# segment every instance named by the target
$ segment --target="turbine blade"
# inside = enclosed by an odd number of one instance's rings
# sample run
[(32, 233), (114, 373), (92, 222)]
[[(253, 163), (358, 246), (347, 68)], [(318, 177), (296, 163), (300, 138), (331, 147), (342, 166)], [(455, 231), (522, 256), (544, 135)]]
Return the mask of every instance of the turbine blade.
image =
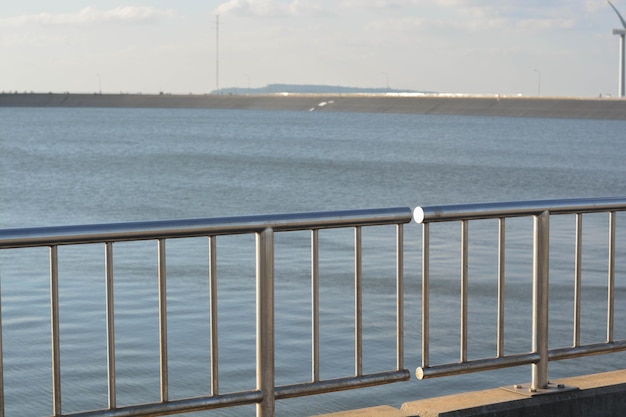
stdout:
[(612, 4), (610, 0), (607, 0), (610, 6), (611, 6), (618, 16), (623, 26), (625, 30), (626, 28), (626, 21), (619, 12), (616, 7)]

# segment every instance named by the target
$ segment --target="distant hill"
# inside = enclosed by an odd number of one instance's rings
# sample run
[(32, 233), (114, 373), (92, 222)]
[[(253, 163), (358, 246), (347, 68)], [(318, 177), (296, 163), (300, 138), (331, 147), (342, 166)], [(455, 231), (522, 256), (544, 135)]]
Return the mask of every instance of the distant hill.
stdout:
[(377, 93), (394, 93), (409, 92), (416, 93), (420, 91), (401, 89), (403, 90), (388, 88), (370, 88), (348, 87), (341, 86), (319, 85), (282, 84), (270, 84), (266, 86), (258, 88), (242, 88), (238, 87), (226, 88), (212, 91), (212, 94), (230, 94), (234, 95), (247, 94), (268, 94), (285, 93), (318, 94), (332, 94)]

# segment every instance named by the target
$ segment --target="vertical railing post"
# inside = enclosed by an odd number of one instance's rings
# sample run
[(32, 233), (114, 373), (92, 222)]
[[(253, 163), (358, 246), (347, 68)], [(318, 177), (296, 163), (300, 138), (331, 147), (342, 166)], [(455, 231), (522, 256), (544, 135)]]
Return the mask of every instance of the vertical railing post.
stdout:
[[(2, 306), (1, 295), (0, 298), (0, 417), (5, 417), (5, 411), (4, 400), (5, 396), (4, 383), (4, 367), (3, 350), (2, 331), (3, 333), (2, 320)], [(0, 294), (2, 294), (1, 288)], [(0, 286), (1, 287), (1, 282)]]
[(60, 336), (59, 313), (58, 253), (58, 246), (50, 246), (50, 297), (51, 319), (52, 358), (53, 411), (55, 416), (60, 416), (62, 412), (61, 401), (61, 381), (60, 358)]
[(607, 286), (608, 286), (607, 309), (607, 343), (611, 343), (614, 342), (614, 326), (615, 296), (615, 248), (616, 226), (616, 216), (614, 210), (609, 213), (609, 233), (608, 250), (609, 254), (608, 267), (608, 281)]
[(167, 277), (166, 268), (166, 240), (162, 238), (158, 240), (158, 287), (159, 309), (159, 332), (160, 354), (160, 395), (162, 403), (169, 401), (169, 384), (168, 361), (167, 326), (167, 288), (166, 281)]
[(355, 305), (354, 310), (354, 317), (355, 322), (354, 326), (355, 350), (355, 376), (362, 376), (362, 313), (363, 309), (362, 290), (362, 231), (361, 227), (355, 227), (354, 260), (354, 282), (355, 290), (354, 301)]
[(312, 381), (317, 383), (320, 379), (320, 330), (319, 313), (320, 309), (319, 286), (319, 230), (314, 228), (311, 232), (311, 299), (312, 311), (311, 315), (312, 337)]
[(396, 343), (397, 357), (396, 366), (397, 370), (404, 370), (404, 240), (403, 225), (399, 223), (396, 227)]
[(430, 266), (429, 247), (429, 223), (423, 223), (422, 244), (422, 325), (422, 368), (427, 368), (429, 365), (429, 284), (429, 270)]
[(499, 358), (504, 356), (504, 327), (505, 305), (505, 281), (506, 263), (505, 259), (506, 251), (506, 222), (504, 217), (500, 217), (498, 224), (498, 288), (498, 294), (497, 337), (497, 357)]
[(533, 294), (532, 317), (532, 350), (540, 355), (539, 362), (532, 365), (532, 377), (530, 390), (534, 391), (547, 388), (548, 384), (548, 317), (549, 295), (549, 211), (545, 211), (540, 214), (534, 216), (533, 253)]
[(217, 245), (216, 241), (217, 237), (213, 236), (209, 236), (208, 241), (209, 246), (208, 250), (209, 266), (209, 290), (210, 312), (209, 316), (210, 326), (210, 341), (211, 363), (211, 394), (215, 396), (219, 394), (219, 371), (218, 326), (218, 309), (217, 268)]
[(464, 219), (461, 223), (461, 278), (460, 321), (461, 325), (460, 332), (460, 362), (462, 363), (467, 361), (468, 334), (468, 221)]
[(256, 271), (257, 287), (256, 292), (257, 336), (256, 340), (257, 354), (257, 389), (263, 393), (262, 402), (257, 404), (256, 413), (257, 417), (273, 417), (275, 410), (275, 368), (274, 345), (274, 232), (272, 228), (268, 228), (257, 234), (257, 260)]
[(114, 298), (113, 265), (113, 242), (105, 242), (105, 286), (107, 338), (107, 366), (108, 388), (108, 409), (114, 409), (117, 407), (116, 398), (116, 377), (115, 354)]
[(573, 336), (573, 347), (578, 347), (580, 344), (580, 338), (581, 334), (580, 329), (581, 307), (582, 271), (582, 238), (583, 230), (582, 213), (576, 213), (575, 240), (575, 255), (574, 278), (574, 312), (573, 319), (574, 323)]

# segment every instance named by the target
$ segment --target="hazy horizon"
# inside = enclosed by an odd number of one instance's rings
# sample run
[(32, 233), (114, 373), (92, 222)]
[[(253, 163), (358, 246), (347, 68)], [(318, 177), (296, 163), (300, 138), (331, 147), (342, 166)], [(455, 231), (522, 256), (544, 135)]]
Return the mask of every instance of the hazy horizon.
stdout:
[[(4, 64), (0, 68), (0, 91), (138, 93), (206, 94), (219, 88), (259, 88), (270, 84), (321, 85), (378, 89), (386, 88), (449, 93), (596, 97), (601, 94), (617, 96), (619, 38), (611, 33), (622, 24), (605, 0), (504, 1), (492, 3), (481, 0), (328, 0), (218, 0), (190, 2), (94, 0), (88, 4), (74, 0), (62, 0), (52, 3), (39, 0), (3, 4), (0, 16), (0, 51)], [(626, 0), (612, 2), (626, 15)]]

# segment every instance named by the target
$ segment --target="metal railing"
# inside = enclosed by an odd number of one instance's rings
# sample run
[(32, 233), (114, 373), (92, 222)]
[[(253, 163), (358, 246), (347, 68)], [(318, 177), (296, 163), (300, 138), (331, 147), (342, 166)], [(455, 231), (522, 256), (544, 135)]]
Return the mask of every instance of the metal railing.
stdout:
[[(532, 368), (531, 381), (528, 387), (516, 386), (528, 390), (530, 394), (549, 392), (552, 388), (548, 379), (548, 362), (551, 361), (626, 350), (626, 340), (614, 340), (615, 306), (615, 278), (616, 212), (626, 210), (626, 197), (562, 200), (532, 201), (521, 202), (417, 207), (414, 211), (414, 220), (422, 225), (422, 365), (415, 371), (418, 379), (455, 375), (530, 364)], [(430, 222), (460, 222), (461, 227), (460, 236), (460, 358), (458, 362), (432, 364), (430, 358), (430, 301), (431, 297), (430, 260)], [(492, 357), (468, 360), (468, 273), (469, 221), (495, 218), (498, 222), (497, 251), (497, 319), (496, 354)], [(526, 216), (533, 218), (532, 273), (532, 347), (529, 353), (504, 354), (505, 256), (506, 249), (505, 228), (506, 219)], [(606, 323), (606, 341), (584, 345), (580, 343), (581, 323), (582, 217), (588, 213), (608, 213), (608, 285)], [(575, 251), (573, 332), (574, 336), (572, 346), (549, 350), (548, 342), (549, 280), (549, 261), (550, 217), (563, 214), (575, 214)]]
[[(398, 208), (163, 221), (0, 230), (0, 250), (39, 247), (49, 248), (49, 260), (52, 396), (52, 416), (105, 417), (164, 415), (256, 404), (257, 416), (274, 416), (277, 400), (410, 380), (410, 374), (404, 363), (404, 225), (413, 219), (422, 225), (422, 363), (416, 372), (418, 379), (461, 374), (531, 364), (532, 370), (529, 392), (549, 391), (548, 361), (626, 350), (626, 340), (614, 340), (615, 308), (616, 212), (626, 211), (626, 197), (614, 198), (536, 201), (505, 203), (455, 205), (434, 207)], [(62, 372), (59, 308), (59, 246), (103, 245), (104, 263), (107, 364), (106, 383), (108, 391), (106, 408), (64, 414), (61, 378)], [(130, 405), (118, 405), (114, 281), (113, 246), (120, 242), (157, 241), (159, 357), (159, 401)], [(208, 253), (210, 364), (210, 384), (205, 395), (185, 399), (171, 398), (169, 377), (166, 244), (169, 239), (207, 237)], [(225, 393), (220, 391), (218, 339), (217, 244), (218, 235), (255, 235), (256, 244), (256, 388)], [(275, 363), (275, 243), (275, 233), (307, 230), (310, 234), (311, 324), (311, 378), (306, 382), (277, 386)], [(339, 228), (353, 229), (354, 323), (354, 372), (352, 376), (330, 379), (320, 378), (320, 230)], [(395, 226), (395, 369), (366, 374), (363, 367), (363, 273), (362, 229), (371, 226)], [(430, 358), (431, 255), (430, 222), (461, 222), (460, 281), (460, 361), (432, 364)], [(495, 357), (468, 359), (469, 222), (494, 218), (498, 223), (497, 252), (497, 328)], [(504, 348), (506, 218), (529, 217), (533, 219), (532, 280), (532, 346), (530, 352), (506, 354)], [(550, 217), (563, 214), (575, 215), (575, 280), (573, 327), (574, 341), (571, 347), (548, 349), (548, 310)], [(606, 340), (600, 343), (581, 344), (581, 293), (582, 217), (589, 213), (607, 213), (609, 223)], [(0, 323), (0, 417), (4, 416), (4, 366)]]
[[(404, 316), (403, 225), (411, 221), (412, 213), (409, 207), (329, 212), (126, 223), (76, 226), (11, 229), (0, 230), (0, 250), (14, 248), (49, 247), (49, 261), (52, 361), (52, 416), (108, 417), (165, 415), (235, 406), (256, 404), (258, 416), (274, 416), (276, 400), (410, 380), (410, 372), (404, 368)], [(103, 244), (105, 260), (104, 269), (105, 284), (108, 405), (106, 409), (68, 414), (63, 412), (61, 385), (61, 348), (59, 318), (59, 271), (58, 246), (80, 244)], [(158, 244), (158, 293), (160, 384), (160, 401), (129, 406), (119, 406), (117, 402), (115, 326), (113, 248), (116, 242), (156, 240)], [(168, 390), (168, 352), (166, 286), (166, 243), (170, 238), (207, 237), (209, 241), (209, 267), (211, 376), (210, 393), (204, 396), (186, 399), (171, 399)], [(256, 238), (256, 389), (223, 394), (219, 391), (218, 352), (217, 275), (216, 236), (253, 233)], [(274, 233), (299, 230), (310, 231), (311, 238), (312, 324), (311, 338), (312, 356), (312, 375), (310, 381), (286, 386), (275, 386), (275, 368)], [(332, 228), (354, 228), (354, 376), (324, 380), (320, 378), (319, 283), (319, 230)], [(362, 363), (362, 236), (362, 227), (388, 225), (396, 227), (396, 366), (393, 370), (365, 374)], [(0, 355), (0, 379), (1, 399), (0, 416), (4, 415), (3, 361)]]

